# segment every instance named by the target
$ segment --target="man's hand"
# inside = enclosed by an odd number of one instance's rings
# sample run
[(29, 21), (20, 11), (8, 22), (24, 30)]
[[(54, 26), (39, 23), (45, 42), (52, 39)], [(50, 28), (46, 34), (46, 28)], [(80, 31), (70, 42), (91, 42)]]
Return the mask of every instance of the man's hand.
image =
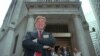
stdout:
[(36, 39), (32, 40), (32, 41), (37, 43), (37, 39)]

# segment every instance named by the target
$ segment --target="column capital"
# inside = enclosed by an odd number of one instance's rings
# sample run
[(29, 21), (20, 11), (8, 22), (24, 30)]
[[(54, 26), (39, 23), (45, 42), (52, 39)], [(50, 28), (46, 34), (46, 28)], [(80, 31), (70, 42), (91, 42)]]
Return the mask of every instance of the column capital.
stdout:
[(27, 15), (28, 18), (34, 18), (34, 15)]
[(10, 23), (8, 27), (8, 30), (14, 30), (15, 28), (15, 23)]
[(73, 15), (75, 18), (79, 18), (81, 16), (79, 14), (75, 14)]
[(88, 30), (89, 32), (89, 25), (87, 23), (83, 24), (83, 26), (84, 30)]
[(15, 28), (16, 27), (12, 24), (10, 24), (8, 28), (8, 30), (14, 30)]

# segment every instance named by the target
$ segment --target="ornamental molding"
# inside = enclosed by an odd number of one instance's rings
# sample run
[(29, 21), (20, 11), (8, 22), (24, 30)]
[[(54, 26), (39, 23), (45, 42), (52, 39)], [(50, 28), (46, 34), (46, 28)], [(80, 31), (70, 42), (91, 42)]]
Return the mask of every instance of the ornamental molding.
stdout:
[(25, 2), (26, 6), (28, 9), (33, 8), (80, 8), (80, 4), (82, 3), (78, 2)]

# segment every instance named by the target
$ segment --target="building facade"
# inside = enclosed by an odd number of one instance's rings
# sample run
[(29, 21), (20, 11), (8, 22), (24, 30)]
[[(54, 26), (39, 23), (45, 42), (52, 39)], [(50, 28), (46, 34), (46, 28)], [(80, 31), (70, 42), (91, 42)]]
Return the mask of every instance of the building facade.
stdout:
[[(92, 7), (96, 19), (96, 21), (90, 22), (90, 27), (94, 27), (96, 31), (95, 31), (95, 33), (93, 34), (93, 33), (90, 34), (95, 35), (94, 37), (92, 36), (93, 38), (95, 38), (94, 40), (96, 41), (94, 41), (95, 45), (94, 46), (95, 46), (95, 50), (97, 51), (97, 56), (100, 56), (100, 49), (98, 47), (100, 47), (100, 0), (89, 0)], [(96, 24), (97, 21), (97, 24)], [(97, 45), (98, 42), (98, 45)], [(95, 27), (94, 27), (95, 26)], [(96, 37), (96, 38), (95, 38)], [(97, 40), (97, 41), (96, 40)], [(99, 51), (98, 50), (99, 50)]]
[(95, 16), (98, 23), (100, 29), (100, 23), (99, 25), (100, 19), (100, 0), (90, 0), (91, 5)]
[(93, 21), (89, 22), (88, 21), (89, 25), (90, 33), (92, 40), (95, 50), (97, 56), (100, 56), (100, 45), (98, 37), (99, 39), (99, 32), (98, 31), (99, 27), (96, 20)]
[(84, 17), (81, 7), (81, 2), (80, 4), (79, 0), (12, 0), (12, 2), (10, 6), (7, 14), (4, 20), (2, 27), (0, 31), (0, 50), (3, 50), (1, 51), (0, 52), (0, 56), (23, 56), (24, 51), (22, 47), (22, 41), (24, 40), (26, 32), (32, 32), (36, 31), (35, 27), (34, 26), (34, 21), (36, 16), (41, 15), (46, 17), (47, 19), (47, 26), (45, 30), (45, 31), (52, 32), (53, 36), (55, 37), (57, 41), (55, 45), (63, 46), (67, 46), (69, 49), (71, 53), (71, 56), (73, 56), (73, 48), (76, 48), (81, 51), (83, 56), (96, 56), (96, 53), (90, 36), (89, 31), (89, 27)]

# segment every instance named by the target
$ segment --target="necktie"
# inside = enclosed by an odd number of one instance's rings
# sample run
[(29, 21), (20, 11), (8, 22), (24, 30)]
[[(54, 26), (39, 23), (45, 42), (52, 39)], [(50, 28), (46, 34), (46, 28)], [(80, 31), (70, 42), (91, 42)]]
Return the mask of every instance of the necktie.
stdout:
[[(34, 55), (38, 56), (42, 56), (41, 50), (34, 53), (36, 54)], [(38, 39), (40, 40), (42, 37), (42, 32), (40, 30), (38, 34)]]
[(35, 52), (35, 56), (42, 56), (42, 53), (40, 51), (36, 51), (38, 52)]
[(38, 37), (39, 41), (42, 37), (42, 33), (43, 32), (39, 31)]

